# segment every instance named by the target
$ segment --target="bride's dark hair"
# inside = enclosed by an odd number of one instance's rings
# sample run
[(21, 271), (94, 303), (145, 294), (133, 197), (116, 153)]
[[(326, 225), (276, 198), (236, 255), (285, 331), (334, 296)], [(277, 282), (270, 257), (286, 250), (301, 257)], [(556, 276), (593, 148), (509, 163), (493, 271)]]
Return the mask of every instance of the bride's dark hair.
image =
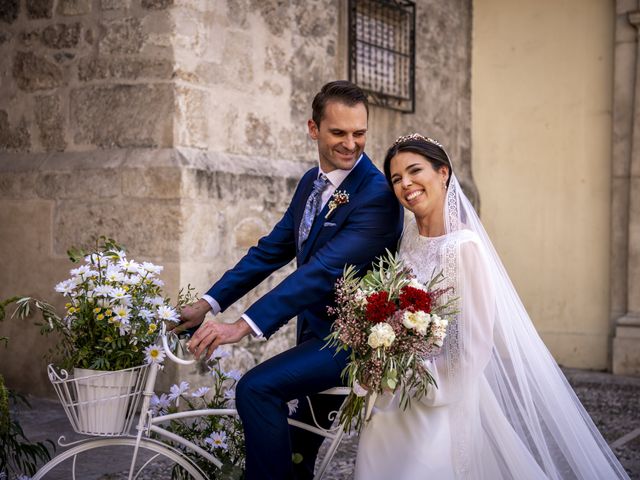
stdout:
[(447, 180), (447, 187), (451, 177), (452, 167), (448, 156), (444, 149), (437, 141), (413, 132), (412, 134), (399, 137), (395, 142), (388, 150), (385, 157), (383, 167), (385, 176), (390, 186), (392, 186), (391, 180), (390, 165), (392, 159), (400, 152), (412, 152), (423, 156), (431, 165), (436, 172), (442, 166), (447, 166), (449, 173)]

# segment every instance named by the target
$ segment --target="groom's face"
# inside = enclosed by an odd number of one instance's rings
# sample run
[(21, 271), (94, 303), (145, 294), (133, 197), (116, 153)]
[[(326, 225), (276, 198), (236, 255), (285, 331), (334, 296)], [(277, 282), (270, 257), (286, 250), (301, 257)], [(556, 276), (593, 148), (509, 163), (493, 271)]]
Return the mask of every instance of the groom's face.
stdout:
[(324, 113), (319, 126), (311, 119), (308, 123), (309, 133), (312, 138), (317, 141), (321, 167), (325, 174), (337, 169), (350, 170), (364, 150), (366, 140), (367, 124), (368, 117), (365, 106), (360, 103), (350, 106), (338, 101), (330, 101), (325, 105)]

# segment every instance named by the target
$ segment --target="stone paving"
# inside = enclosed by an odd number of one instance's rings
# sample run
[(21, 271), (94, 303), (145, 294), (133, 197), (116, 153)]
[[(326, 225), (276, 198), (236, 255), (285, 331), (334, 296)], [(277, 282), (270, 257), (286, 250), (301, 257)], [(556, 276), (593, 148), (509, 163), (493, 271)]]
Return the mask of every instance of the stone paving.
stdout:
[[(570, 369), (566, 369), (565, 373), (580, 399), (607, 441), (611, 446), (632, 479), (640, 480), (640, 377), (630, 377), (616, 376), (606, 373)], [(79, 438), (70, 429), (64, 413), (58, 403), (49, 399), (29, 398), (34, 410), (23, 410), (20, 414), (20, 420), (28, 437), (33, 440), (56, 439), (61, 435), (66, 435), (67, 440)], [(357, 442), (357, 436), (346, 437), (324, 478), (328, 480), (346, 480), (352, 478)], [(110, 480), (126, 478), (121, 472), (126, 469), (118, 452), (105, 452), (83, 475), (83, 480), (93, 479)], [(159, 464), (146, 478), (157, 480), (168, 477), (169, 467)], [(115, 465), (120, 469), (120, 473), (105, 475), (105, 467)], [(47, 480), (66, 480), (68, 476), (47, 477)]]

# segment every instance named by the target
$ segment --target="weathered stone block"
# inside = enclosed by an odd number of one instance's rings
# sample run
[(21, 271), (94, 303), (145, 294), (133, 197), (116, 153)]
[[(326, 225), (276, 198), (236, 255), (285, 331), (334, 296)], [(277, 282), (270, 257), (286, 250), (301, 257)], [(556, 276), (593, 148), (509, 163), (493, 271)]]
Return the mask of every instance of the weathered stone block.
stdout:
[(19, 12), (20, 4), (19, 0), (0, 0), (0, 20), (7, 23), (11, 24), (17, 19)]
[(233, 235), (235, 247), (243, 250), (247, 250), (251, 247), (257, 244), (259, 239), (270, 231), (270, 229), (261, 217), (250, 217), (242, 220), (235, 225)]
[(109, 201), (113, 198), (121, 196), (121, 176), (117, 170), (110, 168), (100, 169), (65, 171), (46, 171), (41, 173), (37, 182), (37, 192), (39, 197), (47, 199), (79, 199), (94, 198)]
[(103, 147), (162, 147), (171, 146), (173, 139), (173, 119), (174, 97), (173, 86), (166, 84), (158, 85), (134, 85), (92, 86), (72, 90), (70, 94), (72, 130), (76, 132), (74, 139), (78, 144), (91, 144)]
[(74, 59), (75, 58), (75, 54), (68, 52), (58, 52), (53, 55), (54, 59), (59, 63), (64, 63)]
[(143, 8), (154, 10), (160, 10), (165, 9), (174, 4), (174, 0), (142, 0), (141, 4)]
[(82, 81), (86, 81), (108, 79), (112, 78), (117, 79), (132, 79), (145, 78), (166, 80), (171, 79), (173, 71), (173, 63), (168, 60), (136, 59), (100, 58), (81, 59), (78, 68), (78, 78)]
[(30, 19), (48, 18), (52, 18), (53, 8), (53, 0), (27, 0), (26, 6), (28, 15)]
[(29, 171), (27, 172), (0, 172), (0, 198), (11, 199), (15, 199), (32, 198), (36, 197), (35, 189), (37, 176), (38, 176), (36, 171)]
[(7, 42), (12, 38), (12, 34), (10, 32), (6, 31), (0, 31), (0, 45), (1, 45)]
[(123, 195), (130, 197), (145, 198), (168, 199), (177, 199), (181, 198), (181, 171), (177, 168), (153, 168), (138, 169), (122, 169), (122, 183)]
[(39, 42), (40, 38), (40, 33), (37, 29), (33, 31), (23, 31), (18, 34), (18, 39), (21, 45), (27, 47), (31, 47), (35, 45)]
[(267, 0), (258, 2), (258, 9), (270, 32), (274, 35), (278, 36), (282, 35), (285, 30), (290, 27), (291, 23), (289, 8), (289, 2), (285, 2), (280, 0)]
[(146, 37), (144, 33), (140, 20), (136, 18), (127, 18), (122, 20), (106, 23), (103, 25), (105, 32), (104, 37), (100, 40), (99, 45), (100, 50), (109, 54), (131, 54), (140, 52)]
[(59, 67), (42, 57), (38, 56), (31, 52), (17, 52), (14, 58), (13, 72), (13, 76), (19, 88), (26, 91), (34, 91), (38, 90), (49, 89), (63, 85), (63, 72)]
[(273, 153), (274, 143), (274, 137), (271, 131), (270, 122), (268, 119), (258, 117), (252, 113), (248, 113), (245, 125), (245, 135), (248, 146), (249, 145), (253, 148), (255, 153), (262, 155), (269, 155)]
[(36, 123), (39, 129), (39, 136), (41, 144), (46, 151), (62, 151), (66, 148), (67, 144), (64, 138), (64, 118), (61, 111), (60, 98), (57, 94), (49, 96), (37, 96), (35, 104)]
[(101, 10), (115, 10), (129, 8), (130, 4), (130, 0), (101, 0)]
[(54, 253), (64, 254), (70, 245), (90, 245), (93, 238), (106, 235), (116, 239), (131, 251), (139, 252), (139, 257), (155, 257), (170, 260), (177, 260), (177, 247), (179, 243), (181, 228), (181, 212), (178, 200), (174, 201), (139, 199), (111, 199), (107, 201), (93, 197), (83, 201), (73, 200), (60, 201), (56, 210), (54, 220)]
[(72, 24), (57, 24), (48, 26), (42, 31), (41, 38), (42, 43), (48, 47), (59, 49), (76, 47), (79, 41), (81, 30), (81, 24), (77, 22)]
[(206, 148), (207, 144), (208, 116), (210, 112), (208, 109), (208, 98), (207, 91), (188, 88), (178, 87), (176, 100), (177, 112), (178, 139), (179, 145), (200, 148)]
[(90, 13), (91, 9), (91, 0), (60, 0), (58, 4), (57, 12), (62, 15), (68, 16), (72, 16), (83, 15)]
[(25, 151), (30, 149), (30, 137), (26, 121), (22, 119), (19, 125), (13, 128), (10, 124), (7, 112), (3, 110), (0, 110), (0, 150), (19, 151)]

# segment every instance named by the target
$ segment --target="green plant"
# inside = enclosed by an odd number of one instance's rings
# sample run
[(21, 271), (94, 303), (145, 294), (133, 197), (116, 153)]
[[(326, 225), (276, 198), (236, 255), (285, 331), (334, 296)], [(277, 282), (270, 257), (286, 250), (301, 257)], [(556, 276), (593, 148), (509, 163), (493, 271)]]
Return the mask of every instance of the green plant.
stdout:
[[(180, 444), (172, 444), (195, 462), (211, 480), (239, 480), (244, 478), (244, 464), (245, 460), (243, 431), (240, 419), (236, 416), (216, 416), (212, 415), (189, 420), (171, 420), (166, 428), (209, 451), (224, 464), (220, 469), (196, 453)], [(218, 348), (205, 364), (211, 381), (211, 386), (191, 389), (186, 381), (172, 386), (169, 394), (154, 395), (150, 404), (153, 415), (172, 413), (184, 410), (233, 408), (235, 397), (235, 387), (241, 375), (236, 371), (224, 371), (219, 360), (229, 354)], [(177, 464), (172, 472), (172, 479), (177, 480), (190, 478)], [(161, 440), (171, 444), (166, 439)]]
[[(24, 478), (25, 475), (34, 475), (38, 464), (50, 460), (51, 456), (49, 446), (55, 452), (55, 444), (49, 440), (42, 442), (32, 442), (26, 437), (18, 420), (12, 416), (12, 411), (16, 411), (21, 403), (28, 408), (32, 408), (26, 398), (8, 389), (5, 385), (3, 376), (0, 374), (0, 479)], [(4, 320), (6, 313), (6, 307), (10, 304), (15, 302), (21, 297), (13, 297), (0, 303), (0, 321)], [(8, 337), (2, 337), (1, 340), (7, 345)]]

